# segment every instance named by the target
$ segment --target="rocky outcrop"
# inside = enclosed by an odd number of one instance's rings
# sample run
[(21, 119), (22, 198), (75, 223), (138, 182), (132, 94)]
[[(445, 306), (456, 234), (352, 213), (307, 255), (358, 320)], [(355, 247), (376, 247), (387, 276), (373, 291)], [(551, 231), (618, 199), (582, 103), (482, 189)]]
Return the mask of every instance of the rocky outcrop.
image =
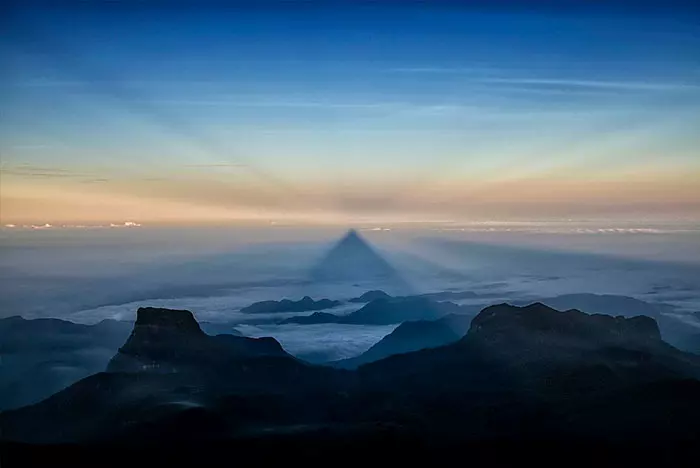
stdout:
[(256, 356), (292, 357), (284, 351), (277, 341), (272, 338), (262, 338), (258, 339), (229, 335), (210, 336), (204, 333), (190, 311), (158, 308), (138, 308), (137, 318), (130, 336), (109, 363), (107, 370), (111, 372), (181, 372), (185, 370), (195, 371), (198, 366), (204, 366), (210, 370), (232, 360)]
[(562, 312), (540, 303), (536, 303), (523, 307), (519, 307), (503, 304), (487, 307), (473, 319), (467, 338), (498, 342), (510, 345), (522, 340), (544, 344), (553, 344), (573, 346), (612, 346), (632, 348), (656, 346), (663, 344), (658, 325), (654, 319), (644, 316), (626, 318), (621, 316), (615, 317), (600, 314), (590, 315), (577, 310)]
[(452, 390), (496, 392), (515, 389), (522, 394), (560, 396), (611, 390), (666, 379), (700, 377), (700, 362), (695, 356), (679, 351), (661, 340), (658, 326), (652, 318), (642, 316), (629, 318), (586, 314), (576, 310), (558, 311), (538, 302), (524, 307), (501, 304), (485, 308), (473, 319), (468, 334), (452, 345), (393, 356), (361, 367), (360, 372), (384, 388), (418, 387), (429, 393), (434, 386)]

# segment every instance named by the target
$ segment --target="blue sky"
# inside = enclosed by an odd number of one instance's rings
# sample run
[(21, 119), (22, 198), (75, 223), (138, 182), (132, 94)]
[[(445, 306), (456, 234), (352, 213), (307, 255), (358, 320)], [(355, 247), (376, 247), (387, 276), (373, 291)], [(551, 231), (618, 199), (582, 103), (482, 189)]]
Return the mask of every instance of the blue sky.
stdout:
[(0, 130), (4, 205), (3, 222), (136, 218), (145, 221), (197, 221), (289, 218), (341, 222), (362, 218), (408, 220), (615, 215), (697, 215), (700, 195), (695, 187), (700, 168), (700, 23), (697, 9), (679, 5), (654, 8), (591, 7), (525, 8), (506, 2), (498, 8), (380, 2), (359, 6), (344, 2), (264, 2), (256, 6), (150, 6), (128, 1), (91, 6), (15, 8), (4, 22), (8, 32), (0, 48), (0, 96), (4, 110)]

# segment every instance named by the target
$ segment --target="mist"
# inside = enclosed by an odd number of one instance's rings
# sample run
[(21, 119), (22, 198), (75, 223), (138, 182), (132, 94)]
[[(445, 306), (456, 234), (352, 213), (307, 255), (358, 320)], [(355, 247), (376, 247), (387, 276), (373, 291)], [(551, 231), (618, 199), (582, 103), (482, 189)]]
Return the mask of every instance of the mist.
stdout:
[[(242, 307), (261, 300), (299, 299), (305, 295), (346, 301), (372, 289), (386, 289), (389, 294), (398, 294), (394, 284), (383, 284), (381, 280), (353, 281), (317, 281), (309, 273), (344, 232), (343, 228), (274, 227), (148, 228), (89, 230), (2, 231), (0, 242), (0, 312), (3, 317), (20, 315), (26, 318), (49, 317), (67, 319), (81, 323), (95, 323), (104, 319), (133, 320), (136, 308), (143, 305), (190, 309), (204, 321), (248, 323), (254, 318), (238, 313)], [(674, 305), (680, 315), (700, 310), (696, 297), (700, 287), (700, 230), (688, 225), (662, 230), (646, 227), (619, 227), (609, 224), (577, 226), (543, 224), (460, 227), (361, 227), (360, 234), (396, 269), (415, 293), (467, 290), (490, 295), (490, 302), (573, 293), (619, 294)], [(267, 317), (255, 316), (255, 322)]]

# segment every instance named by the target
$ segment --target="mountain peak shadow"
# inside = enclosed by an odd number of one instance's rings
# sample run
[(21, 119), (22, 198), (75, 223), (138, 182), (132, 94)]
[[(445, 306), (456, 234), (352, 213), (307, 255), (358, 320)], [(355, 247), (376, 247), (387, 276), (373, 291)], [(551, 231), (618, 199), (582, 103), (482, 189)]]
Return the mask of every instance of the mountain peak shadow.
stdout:
[(410, 290), (409, 286), (394, 267), (379, 253), (373, 248), (369, 242), (354, 229), (350, 229), (339, 241), (335, 243), (319, 262), (311, 270), (310, 275), (312, 280), (317, 281), (380, 281), (395, 286), (401, 290)]

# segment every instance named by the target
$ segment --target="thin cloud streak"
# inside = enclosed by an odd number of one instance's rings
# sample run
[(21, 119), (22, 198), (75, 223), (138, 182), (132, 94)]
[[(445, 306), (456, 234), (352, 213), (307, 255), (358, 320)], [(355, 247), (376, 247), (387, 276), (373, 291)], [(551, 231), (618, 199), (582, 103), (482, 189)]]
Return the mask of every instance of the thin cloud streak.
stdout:
[(616, 90), (641, 91), (695, 91), (700, 90), (700, 83), (678, 82), (657, 82), (598, 80), (591, 80), (572, 78), (556, 78), (538, 77), (534, 78), (498, 76), (510, 71), (496, 68), (432, 67), (406, 67), (387, 69), (388, 72), (396, 73), (434, 75), (448, 74), (465, 75), (490, 74), (490, 76), (473, 76), (465, 78), (469, 82), (475, 82), (487, 84), (502, 84), (548, 86), (561, 86), (575, 88), (611, 89)]
[(94, 177), (94, 175), (86, 173), (73, 171), (73, 170), (50, 167), (25, 164), (19, 164), (21, 165), (5, 166), (0, 167), (0, 174), (5, 175), (35, 178), (71, 178)]
[(219, 164), (192, 164), (184, 165), (184, 167), (191, 168), (237, 168), (246, 167), (246, 164), (240, 163), (221, 163)]
[(486, 78), (477, 80), (481, 82), (490, 83), (518, 84), (525, 85), (552, 86), (563, 86), (577, 88), (586, 88), (607, 89), (637, 91), (696, 91), (700, 90), (700, 84), (680, 83), (652, 82), (615, 81), (582, 80), (576, 79), (555, 79), (533, 78)]

